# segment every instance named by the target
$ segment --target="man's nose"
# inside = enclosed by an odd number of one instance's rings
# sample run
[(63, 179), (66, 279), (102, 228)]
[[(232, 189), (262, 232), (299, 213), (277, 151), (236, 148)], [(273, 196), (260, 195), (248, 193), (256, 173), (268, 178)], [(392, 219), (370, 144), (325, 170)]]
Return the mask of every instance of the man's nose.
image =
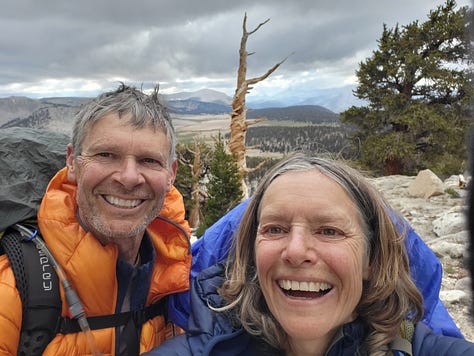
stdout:
[(116, 173), (116, 177), (115, 179), (125, 187), (130, 189), (144, 182), (145, 180), (143, 175), (140, 169), (139, 164), (134, 157), (126, 157), (121, 161), (119, 169)]

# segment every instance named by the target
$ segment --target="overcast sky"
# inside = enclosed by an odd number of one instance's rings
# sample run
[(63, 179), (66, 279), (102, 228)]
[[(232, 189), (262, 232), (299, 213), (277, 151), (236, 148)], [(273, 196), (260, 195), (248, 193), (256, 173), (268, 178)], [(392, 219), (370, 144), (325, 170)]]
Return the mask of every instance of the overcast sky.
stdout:
[[(444, 0), (330, 0), (188, 0), (3, 0), (0, 6), (0, 97), (23, 95), (32, 97), (71, 96), (94, 96), (102, 91), (116, 88), (119, 81), (147, 88), (159, 82), (162, 93), (169, 93), (207, 88), (218, 90), (232, 96), (235, 89), (243, 15), (247, 13), (247, 30), (252, 31), (261, 21), (271, 20), (248, 38), (247, 50), (254, 53), (248, 60), (248, 78), (259, 76), (285, 57), (290, 56), (271, 77), (255, 86), (250, 94), (257, 97), (270, 96), (275, 92), (290, 91), (294, 94), (302, 90), (302, 95), (316, 89), (339, 87), (355, 83), (355, 71), (360, 63), (376, 49), (385, 22), (390, 28), (396, 24), (405, 25), (415, 20), (426, 21), (429, 11), (443, 4)], [(457, 0), (458, 6), (471, 5), (471, 0)]]

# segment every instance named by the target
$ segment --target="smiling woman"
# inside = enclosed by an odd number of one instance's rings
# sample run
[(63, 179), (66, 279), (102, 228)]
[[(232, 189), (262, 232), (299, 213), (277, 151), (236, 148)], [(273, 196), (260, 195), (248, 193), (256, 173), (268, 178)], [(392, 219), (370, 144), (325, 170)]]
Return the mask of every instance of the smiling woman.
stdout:
[[(261, 200), (259, 210), (259, 223), (261, 227), (257, 232), (255, 243), (255, 259), (258, 281), (268, 308), (288, 336), (289, 348), (293, 350), (301, 349), (300, 354), (324, 354), (339, 326), (353, 321), (356, 317), (355, 311), (362, 294), (362, 284), (369, 279), (369, 271), (367, 249), (369, 232), (356, 206), (343, 188), (319, 171), (313, 169), (306, 171), (286, 173), (274, 179), (267, 189)], [(315, 293), (303, 291), (308, 289), (308, 284), (325, 286), (324, 292)], [(319, 189), (307, 189), (313, 185)]]
[(188, 326), (188, 334), (169, 341), (153, 351), (149, 355), (408, 355), (415, 356), (428, 354), (445, 355), (463, 355), (474, 350), (474, 345), (464, 340), (434, 334), (421, 322), (423, 315), (423, 303), (421, 294), (412, 280), (404, 240), (405, 231), (399, 231), (401, 221), (381, 196), (360, 173), (341, 162), (302, 155), (296, 155), (283, 160), (264, 176), (247, 206), (234, 241), (234, 249), (226, 265), (218, 264), (204, 271), (195, 278), (191, 294), (193, 310)]

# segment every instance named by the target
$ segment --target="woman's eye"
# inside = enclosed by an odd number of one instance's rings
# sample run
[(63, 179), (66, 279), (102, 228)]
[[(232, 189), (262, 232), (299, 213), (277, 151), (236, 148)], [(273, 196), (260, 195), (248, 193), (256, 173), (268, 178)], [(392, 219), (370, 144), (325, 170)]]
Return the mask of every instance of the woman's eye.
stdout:
[(320, 235), (328, 239), (344, 239), (345, 237), (344, 233), (341, 231), (337, 229), (333, 228), (321, 228), (315, 233), (318, 235)]
[(283, 232), (283, 229), (279, 227), (275, 227), (277, 226), (273, 227), (269, 227), (267, 230), (268, 233), (273, 234), (279, 234)]
[(271, 239), (283, 237), (287, 232), (287, 230), (280, 226), (270, 225), (268, 226), (264, 226), (259, 228), (258, 230), (258, 234), (259, 234), (266, 237)]

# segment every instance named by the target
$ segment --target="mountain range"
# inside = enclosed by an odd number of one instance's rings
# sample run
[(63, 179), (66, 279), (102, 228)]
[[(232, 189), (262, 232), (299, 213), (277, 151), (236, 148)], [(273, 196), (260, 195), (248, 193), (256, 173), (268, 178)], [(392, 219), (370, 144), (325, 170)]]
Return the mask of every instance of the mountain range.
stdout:
[[(318, 91), (313, 97), (302, 99), (289, 96), (283, 99), (277, 95), (273, 101), (251, 101), (251, 95), (248, 95), (247, 105), (248, 109), (247, 118), (253, 118), (263, 116), (270, 120), (281, 120), (315, 122), (331, 122), (338, 121), (338, 112), (342, 111), (353, 105), (359, 105), (356, 99), (352, 94), (353, 87), (342, 87), (344, 88)], [(78, 97), (58, 97), (35, 99), (18, 96), (0, 98), (0, 127), (19, 127), (52, 128), (56, 131), (69, 132), (74, 116), (82, 104), (88, 102), (92, 98)], [(172, 116), (229, 114), (231, 110), (232, 98), (224, 93), (210, 89), (203, 89), (193, 92), (183, 92), (171, 94), (161, 94)]]

